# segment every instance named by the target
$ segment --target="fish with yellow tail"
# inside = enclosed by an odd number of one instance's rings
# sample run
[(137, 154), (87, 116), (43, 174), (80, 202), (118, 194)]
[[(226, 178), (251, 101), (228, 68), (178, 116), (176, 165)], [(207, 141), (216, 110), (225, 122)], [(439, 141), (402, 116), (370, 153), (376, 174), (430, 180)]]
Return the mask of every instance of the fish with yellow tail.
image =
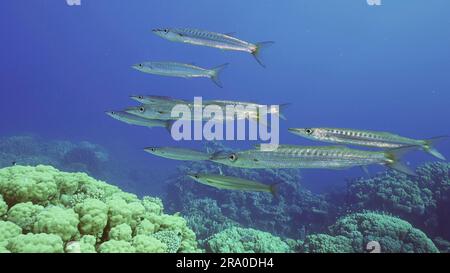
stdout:
[(154, 29), (152, 32), (161, 37), (170, 41), (210, 47), (226, 50), (246, 52), (252, 54), (256, 60), (261, 66), (265, 67), (261, 59), (261, 50), (273, 44), (273, 41), (268, 41), (256, 43), (252, 43), (233, 37), (232, 34), (225, 34), (197, 29), (183, 28), (166, 28), (162, 29)]

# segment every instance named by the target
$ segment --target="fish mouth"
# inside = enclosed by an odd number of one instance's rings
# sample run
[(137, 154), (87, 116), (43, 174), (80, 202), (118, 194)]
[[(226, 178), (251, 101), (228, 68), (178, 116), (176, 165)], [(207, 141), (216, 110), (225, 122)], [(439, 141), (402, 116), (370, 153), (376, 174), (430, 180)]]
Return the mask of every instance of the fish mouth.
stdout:
[(301, 129), (295, 128), (288, 128), (288, 131), (295, 134), (302, 134), (301, 131)]

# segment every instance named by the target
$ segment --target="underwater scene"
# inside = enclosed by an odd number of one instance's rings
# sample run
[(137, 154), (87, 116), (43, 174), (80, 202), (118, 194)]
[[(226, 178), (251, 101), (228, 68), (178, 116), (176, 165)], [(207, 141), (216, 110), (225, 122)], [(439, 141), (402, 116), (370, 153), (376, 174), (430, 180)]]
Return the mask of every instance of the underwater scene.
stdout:
[(243, 1), (71, 0), (37, 1), (16, 0), (0, 2), (0, 59), (3, 65), (0, 76), (0, 253), (450, 253), (450, 27), (450, 2), (445, 0), (369, 0), (337, 1), (331, 0)]

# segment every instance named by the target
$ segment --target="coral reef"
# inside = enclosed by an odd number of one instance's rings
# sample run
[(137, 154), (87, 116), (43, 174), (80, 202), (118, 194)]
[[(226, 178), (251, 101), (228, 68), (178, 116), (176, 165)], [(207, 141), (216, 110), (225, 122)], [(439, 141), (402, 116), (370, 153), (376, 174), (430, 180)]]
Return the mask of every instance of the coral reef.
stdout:
[(207, 243), (207, 250), (211, 252), (220, 253), (284, 253), (291, 252), (290, 246), (280, 238), (272, 235), (270, 233), (248, 228), (231, 227), (220, 232), (210, 238)]
[(35, 136), (27, 135), (21, 136), (13, 136), (0, 138), (0, 167), (7, 167), (16, 163), (22, 165), (37, 165), (41, 164), (54, 166), (61, 170), (70, 171), (79, 171), (86, 172), (90, 175), (97, 176), (101, 176), (104, 165), (109, 160), (109, 155), (103, 147), (84, 141), (78, 143), (74, 143), (67, 141), (45, 141)]
[(320, 234), (308, 235), (304, 242), (302, 251), (318, 253), (325, 252), (356, 252), (361, 253), (366, 252), (367, 245), (370, 241), (374, 241), (378, 242), (381, 248), (381, 252), (394, 253), (399, 253), (403, 252), (410, 253), (430, 253), (438, 252), (438, 250), (432, 241), (419, 229), (415, 228), (409, 223), (396, 217), (384, 214), (372, 212), (364, 212), (347, 215), (341, 218), (333, 225), (329, 227), (329, 235), (325, 234)]
[[(269, 232), (276, 235), (300, 239), (309, 230), (319, 231), (335, 221), (333, 208), (329, 206), (324, 197), (301, 188), (300, 183), (300, 173), (296, 170), (257, 170), (232, 168), (221, 166), (222, 174), (239, 177), (271, 184), (283, 182), (279, 185), (279, 196), (275, 199), (271, 194), (220, 190), (200, 184), (187, 177), (186, 173), (198, 172), (205, 173), (219, 173), (219, 164), (204, 162), (189, 162), (183, 164), (178, 168), (178, 172), (168, 182), (166, 203), (169, 211), (181, 211), (195, 231), (199, 239), (203, 240), (220, 230), (236, 223), (245, 227), (250, 227)], [(213, 150), (227, 150), (223, 147), (215, 143), (216, 147), (208, 147)]]
[(35, 167), (25, 166), (16, 166), (0, 169), (0, 252), (100, 252), (104, 253), (119, 252), (199, 252), (194, 232), (188, 228), (185, 220), (179, 216), (164, 214), (161, 200), (149, 197), (140, 199), (133, 194), (124, 192), (117, 187), (94, 179), (83, 173), (70, 173), (62, 172), (50, 166), (39, 165)]
[(374, 210), (385, 211), (397, 216), (410, 222), (433, 237), (440, 236), (447, 240), (450, 240), (450, 218), (448, 217), (450, 205), (450, 164), (441, 162), (426, 164), (416, 169), (417, 177), (408, 176), (394, 171), (388, 171), (381, 175), (368, 179), (361, 179), (349, 182), (348, 189), (346, 195), (346, 208), (355, 211), (367, 209)]

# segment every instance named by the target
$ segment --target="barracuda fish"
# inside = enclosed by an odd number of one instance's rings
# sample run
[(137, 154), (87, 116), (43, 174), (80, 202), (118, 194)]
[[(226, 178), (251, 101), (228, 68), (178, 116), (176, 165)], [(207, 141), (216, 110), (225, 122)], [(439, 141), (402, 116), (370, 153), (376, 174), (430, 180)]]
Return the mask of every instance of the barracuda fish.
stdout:
[(145, 62), (131, 66), (135, 69), (145, 73), (153, 74), (157, 75), (177, 77), (188, 78), (210, 78), (217, 86), (222, 87), (222, 84), (220, 80), (220, 72), (229, 64), (224, 64), (211, 69), (205, 69), (194, 65), (181, 63), (171, 62)]
[[(245, 108), (243, 109), (248, 109), (248, 111), (244, 111), (244, 113), (249, 115), (251, 117), (258, 118), (258, 109), (261, 107), (267, 106), (251, 102), (234, 101), (228, 100), (207, 100), (202, 102), (205, 105), (218, 105), (222, 107), (231, 106), (236, 107), (241, 106)], [(285, 120), (286, 120), (286, 117), (280, 112), (284, 111), (284, 109), (290, 105), (289, 103), (285, 103), (279, 105), (278, 109), (273, 109), (268, 107), (268, 114), (272, 114), (277, 115), (281, 118)], [(256, 109), (256, 111), (255, 111), (251, 109)]]
[(240, 51), (249, 53), (253, 55), (258, 63), (262, 66), (265, 67), (261, 60), (261, 50), (273, 44), (273, 41), (267, 41), (253, 44), (230, 36), (232, 34), (223, 34), (195, 29), (181, 28), (168, 28), (166, 29), (154, 29), (153, 32), (159, 36), (170, 41), (177, 42), (187, 43), (191, 44), (216, 48), (224, 50)]
[[(180, 104), (188, 106), (191, 111), (191, 120), (194, 116), (193, 114), (194, 104), (181, 100), (174, 99), (167, 97), (133, 95), (131, 98), (144, 104), (143, 105), (126, 108), (125, 112), (148, 119), (173, 120), (178, 120), (179, 118), (171, 116), (171, 112), (174, 106)], [(221, 107), (224, 114), (224, 120), (242, 119), (259, 120), (259, 107), (264, 106), (259, 104), (235, 101), (214, 100), (202, 101), (202, 106), (203, 110), (206, 106), (215, 105)], [(281, 104), (278, 109), (272, 108), (268, 109), (268, 114), (278, 115), (281, 119), (286, 119), (281, 111), (290, 104)], [(235, 107), (234, 115), (231, 117), (226, 116), (226, 106), (230, 106)], [(202, 118), (205, 122), (210, 119), (206, 116)]]
[(166, 158), (175, 160), (192, 161), (198, 161), (209, 160), (210, 156), (208, 153), (206, 153), (194, 150), (182, 148), (170, 147), (149, 147), (144, 149), (145, 151), (154, 155)]
[(172, 107), (177, 104), (188, 104), (188, 102), (184, 100), (179, 99), (175, 99), (167, 96), (149, 95), (131, 95), (130, 98), (141, 103), (141, 104), (150, 105), (173, 105)]
[(107, 111), (106, 114), (117, 120), (133, 125), (143, 126), (152, 128), (153, 127), (163, 127), (169, 129), (170, 129), (171, 125), (171, 122), (163, 120), (156, 120), (148, 119), (121, 111)]
[(277, 195), (277, 185), (280, 183), (269, 185), (254, 181), (244, 179), (235, 177), (221, 175), (203, 174), (189, 174), (188, 176), (198, 182), (202, 184), (214, 187), (220, 189), (235, 190), (257, 192), (266, 192), (270, 193), (275, 196)]
[[(171, 105), (160, 105), (145, 105), (130, 107), (124, 110), (126, 111), (124, 112), (134, 115), (147, 119), (172, 120), (177, 120), (181, 117), (172, 117), (171, 113), (173, 106)], [(224, 121), (238, 119), (238, 120), (245, 119), (249, 119), (258, 120), (258, 111), (244, 110), (240, 111), (238, 109), (233, 117), (228, 117), (224, 112), (223, 119)], [(200, 119), (193, 114), (193, 104), (184, 104), (189, 107), (191, 111), (191, 120), (195, 120)], [(202, 121), (206, 121), (210, 120), (210, 117), (201, 115)], [(221, 109), (224, 111), (227, 109), (223, 108)], [(208, 105), (203, 105), (204, 107)]]
[(445, 157), (432, 146), (448, 137), (449, 136), (442, 136), (424, 140), (418, 140), (400, 136), (386, 132), (382, 132), (362, 130), (335, 128), (290, 128), (289, 131), (297, 135), (310, 139), (333, 143), (356, 145), (389, 149), (407, 146), (416, 146), (436, 157), (445, 161)]
[(234, 167), (245, 168), (312, 168), (335, 169), (345, 169), (357, 166), (366, 166), (374, 164), (384, 165), (407, 174), (414, 175), (414, 172), (398, 161), (402, 155), (414, 148), (409, 146), (385, 151), (367, 151), (351, 149), (346, 147), (338, 146), (307, 146), (279, 145), (277, 149), (272, 151), (265, 151), (258, 148), (249, 150), (231, 153), (218, 152), (212, 155), (210, 159), (211, 161)]

